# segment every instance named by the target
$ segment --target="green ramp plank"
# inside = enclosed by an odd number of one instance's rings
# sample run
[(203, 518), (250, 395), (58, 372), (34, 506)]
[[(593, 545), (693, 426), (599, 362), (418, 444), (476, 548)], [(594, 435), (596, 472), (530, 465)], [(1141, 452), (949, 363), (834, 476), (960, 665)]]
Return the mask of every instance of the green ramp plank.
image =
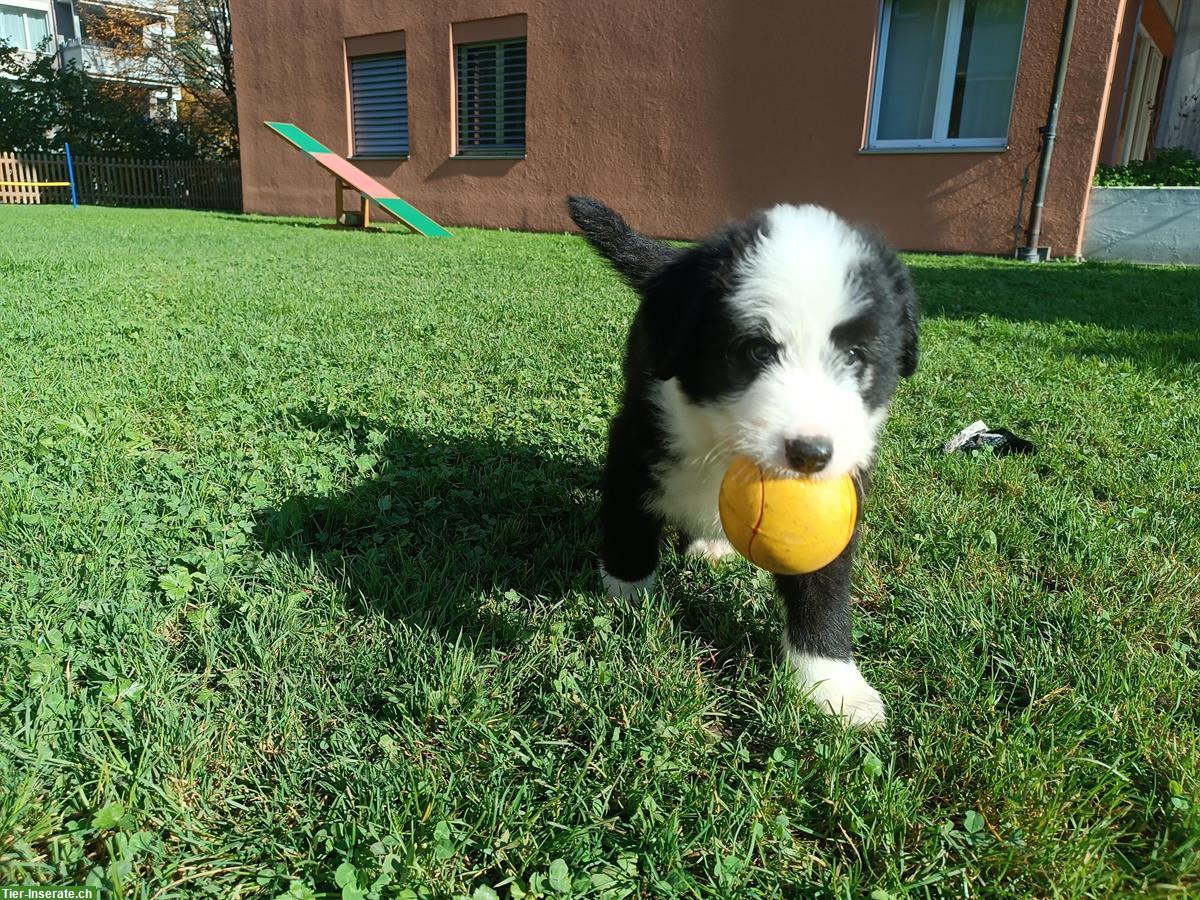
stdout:
[(444, 237), (452, 237), (451, 233), (407, 202), (397, 197), (389, 198), (372, 198), (378, 205), (390, 214), (420, 233), (427, 236)]
[(265, 122), (266, 125), (299, 149), (307, 153), (329, 153), (333, 152), (304, 131), (293, 124), (282, 122)]

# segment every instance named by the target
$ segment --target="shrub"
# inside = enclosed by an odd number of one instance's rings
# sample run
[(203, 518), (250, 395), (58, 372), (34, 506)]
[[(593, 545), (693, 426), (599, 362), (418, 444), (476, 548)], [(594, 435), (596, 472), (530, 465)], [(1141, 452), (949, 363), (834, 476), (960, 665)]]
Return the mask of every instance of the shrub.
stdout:
[(1094, 186), (1107, 187), (1156, 186), (1185, 186), (1200, 187), (1200, 159), (1186, 148), (1167, 148), (1157, 150), (1152, 159), (1131, 162), (1124, 166), (1099, 166), (1093, 180)]
[(52, 55), (39, 54), (30, 61), (0, 39), (0, 153), (27, 153), (60, 152), (67, 142), (78, 155), (115, 155), (162, 159), (218, 158), (231, 155), (234, 144), (219, 121), (215, 126), (194, 114), (197, 103), (182, 103), (179, 121), (150, 115), (149, 90), (143, 86), (91, 77), (72, 66), (58, 69)]

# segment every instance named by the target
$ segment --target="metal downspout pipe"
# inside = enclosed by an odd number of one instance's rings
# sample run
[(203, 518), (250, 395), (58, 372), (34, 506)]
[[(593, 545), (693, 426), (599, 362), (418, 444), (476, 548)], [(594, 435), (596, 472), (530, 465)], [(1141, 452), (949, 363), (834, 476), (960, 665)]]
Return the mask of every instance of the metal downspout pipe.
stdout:
[(1036, 181), (1027, 234), (1026, 246), (1019, 250), (1018, 259), (1027, 262), (1039, 262), (1040, 257), (1038, 252), (1046, 188), (1048, 180), (1059, 112), (1067, 71), (1067, 67), (1074, 27), (1078, 0), (1068, 0), (1066, 8), (1054, 83), (1047, 123), (1041, 130), (1042, 134), (1041, 157)]

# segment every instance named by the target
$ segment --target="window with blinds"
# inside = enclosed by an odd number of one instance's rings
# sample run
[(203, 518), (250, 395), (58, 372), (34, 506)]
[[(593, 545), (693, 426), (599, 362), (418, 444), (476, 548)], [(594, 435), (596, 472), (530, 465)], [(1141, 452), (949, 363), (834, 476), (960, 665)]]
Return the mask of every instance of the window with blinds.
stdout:
[(526, 38), (456, 45), (457, 155), (465, 157), (522, 157), (525, 153), (526, 79)]
[(408, 156), (409, 140), (406, 59), (404, 53), (350, 59), (350, 77), (354, 150), (355, 156)]

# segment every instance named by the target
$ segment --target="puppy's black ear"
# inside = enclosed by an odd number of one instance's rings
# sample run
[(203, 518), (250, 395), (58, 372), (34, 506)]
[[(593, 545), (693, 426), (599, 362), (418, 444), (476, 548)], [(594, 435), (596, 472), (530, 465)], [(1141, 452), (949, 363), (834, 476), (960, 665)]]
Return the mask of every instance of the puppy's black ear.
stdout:
[[(763, 214), (753, 214), (743, 222), (727, 225), (702, 244), (676, 251), (666, 264), (654, 269), (641, 286), (643, 301), (639, 314), (646, 340), (646, 354), (651, 363), (651, 374), (662, 380), (685, 375), (681, 370), (688, 368), (688, 353), (707, 321), (712, 326), (705, 313), (719, 298), (729, 296), (736, 286), (736, 264), (767, 231), (767, 222)], [(719, 341), (727, 339), (728, 326), (720, 325)]]
[(865, 228), (863, 232), (882, 264), (877, 283), (880, 289), (892, 295), (899, 311), (898, 325), (900, 340), (899, 371), (903, 378), (911, 377), (917, 369), (919, 354), (918, 321), (919, 317), (919, 300), (908, 269), (896, 252), (889, 247), (880, 234)]
[(643, 299), (638, 315), (644, 337), (644, 353), (650, 364), (651, 373), (656, 379), (667, 380), (677, 376), (686, 349), (693, 333), (702, 296), (707, 289), (708, 273), (699, 250), (678, 256), (671, 264), (658, 268), (648, 275), (641, 288)]
[(676, 257), (677, 251), (658, 241), (646, 237), (633, 230), (617, 213), (599, 201), (589, 197), (573, 196), (568, 199), (568, 208), (572, 218), (582, 231), (588, 242), (636, 289), (640, 289), (648, 277)]
[(897, 255), (892, 253), (893, 290), (900, 305), (900, 321), (901, 343), (900, 374), (906, 378), (911, 377), (917, 369), (919, 357), (918, 321), (919, 317), (919, 299), (907, 268)]

